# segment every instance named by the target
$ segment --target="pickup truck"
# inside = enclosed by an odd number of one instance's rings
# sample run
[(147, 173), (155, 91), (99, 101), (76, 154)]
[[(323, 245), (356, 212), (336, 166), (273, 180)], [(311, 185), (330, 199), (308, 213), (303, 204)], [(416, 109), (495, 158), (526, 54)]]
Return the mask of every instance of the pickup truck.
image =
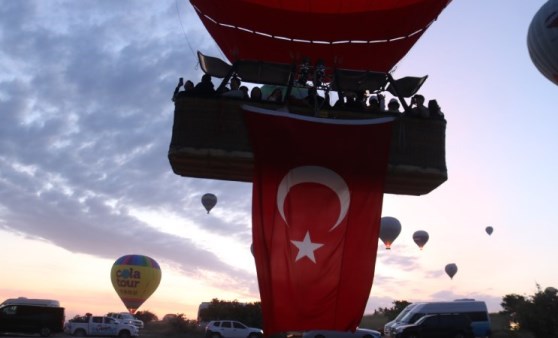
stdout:
[(122, 323), (115, 319), (107, 316), (87, 316), (83, 317), (79, 317), (69, 320), (65, 328), (65, 332), (75, 336), (116, 336), (122, 338), (137, 337), (139, 334), (139, 330), (136, 326), (124, 323)]
[(143, 329), (144, 327), (144, 323), (143, 321), (136, 318), (134, 316), (127, 312), (113, 313), (115, 312), (108, 312), (106, 316), (113, 318), (117, 320), (121, 323), (126, 323), (131, 324), (135, 326), (139, 329)]

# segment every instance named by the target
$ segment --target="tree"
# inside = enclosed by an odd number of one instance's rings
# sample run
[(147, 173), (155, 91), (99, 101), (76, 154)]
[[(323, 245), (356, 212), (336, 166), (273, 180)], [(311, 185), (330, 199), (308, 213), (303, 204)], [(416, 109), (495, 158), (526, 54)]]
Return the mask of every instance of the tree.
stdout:
[(377, 308), (376, 312), (383, 315), (389, 319), (390, 321), (394, 319), (406, 307), (411, 304), (410, 302), (403, 300), (395, 300), (397, 301), (393, 301), (393, 307), (389, 308)]
[(197, 332), (199, 329), (197, 321), (188, 319), (184, 316), (185, 315), (181, 313), (168, 319), (167, 322), (172, 328), (173, 332), (182, 333), (190, 333)]
[(501, 305), (504, 310), (499, 312), (506, 316), (509, 322), (518, 323), (518, 319), (519, 313), (522, 313), (528, 301), (525, 297), (517, 294), (509, 294), (504, 296), (502, 300)]
[(552, 287), (548, 287), (543, 292), (537, 283), (537, 292), (533, 295), (527, 298), (516, 294), (505, 295), (501, 304), (504, 310), (500, 312), (509, 315), (511, 320), (513, 320), (519, 324), (520, 330), (531, 331), (537, 338), (549, 338), (558, 336), (558, 290)]
[(199, 314), (200, 321), (205, 322), (213, 320), (224, 320), (226, 319), (239, 321), (249, 326), (258, 327), (262, 327), (262, 319), (261, 304), (260, 302), (250, 303), (241, 303), (236, 300), (232, 301), (226, 301), (217, 299), (213, 299), (207, 308), (200, 309)]
[(146, 324), (153, 321), (158, 321), (158, 317), (154, 314), (152, 312), (145, 310), (147, 311), (138, 311), (135, 315), (136, 318), (143, 321)]
[(509, 294), (505, 296), (504, 295), (501, 305), (503, 309), (500, 313), (511, 316), (512, 316), (519, 311), (518, 310), (524, 306), (527, 301), (525, 297), (520, 295), (514, 294)]

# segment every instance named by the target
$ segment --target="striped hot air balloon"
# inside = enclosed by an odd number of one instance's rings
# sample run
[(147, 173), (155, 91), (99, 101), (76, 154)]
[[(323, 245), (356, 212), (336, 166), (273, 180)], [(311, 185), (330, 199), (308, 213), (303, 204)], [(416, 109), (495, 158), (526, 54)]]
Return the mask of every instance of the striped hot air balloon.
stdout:
[(111, 270), (111, 280), (115, 290), (130, 313), (134, 313), (154, 292), (157, 288), (161, 279), (161, 270), (159, 264), (152, 258), (142, 255), (133, 254), (120, 257), (114, 263)]

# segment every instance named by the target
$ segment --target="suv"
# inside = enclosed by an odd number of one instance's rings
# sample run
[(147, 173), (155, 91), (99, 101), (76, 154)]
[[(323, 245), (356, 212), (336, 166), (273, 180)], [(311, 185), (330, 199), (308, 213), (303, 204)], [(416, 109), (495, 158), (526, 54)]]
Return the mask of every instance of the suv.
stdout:
[(141, 320), (135, 318), (134, 316), (127, 312), (113, 313), (112, 312), (107, 314), (107, 316), (113, 318), (117, 320), (121, 323), (129, 324), (135, 326), (139, 329), (143, 329), (144, 327), (144, 322)]
[(263, 331), (258, 328), (252, 328), (247, 326), (242, 323), (237, 321), (227, 320), (221, 320), (219, 321), (210, 321), (206, 327), (205, 333), (205, 337), (210, 338), (259, 338), (263, 336)]
[(413, 324), (400, 326), (396, 330), (396, 338), (474, 338), (470, 319), (467, 315), (461, 314), (433, 314), (423, 316)]

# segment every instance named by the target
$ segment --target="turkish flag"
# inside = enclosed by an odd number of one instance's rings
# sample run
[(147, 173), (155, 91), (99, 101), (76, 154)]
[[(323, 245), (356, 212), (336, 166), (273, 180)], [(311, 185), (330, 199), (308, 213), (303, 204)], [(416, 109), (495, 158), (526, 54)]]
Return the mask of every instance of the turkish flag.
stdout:
[(341, 120), (310, 117), (243, 106), (245, 118), (251, 140), (254, 158), (253, 201), (252, 207), (253, 235), (253, 251), (256, 264), (266, 336), (282, 332), (320, 329), (325, 330), (354, 331), (361, 320), (372, 287), (377, 249), (385, 178), (388, 160), (393, 117), (363, 120)]

